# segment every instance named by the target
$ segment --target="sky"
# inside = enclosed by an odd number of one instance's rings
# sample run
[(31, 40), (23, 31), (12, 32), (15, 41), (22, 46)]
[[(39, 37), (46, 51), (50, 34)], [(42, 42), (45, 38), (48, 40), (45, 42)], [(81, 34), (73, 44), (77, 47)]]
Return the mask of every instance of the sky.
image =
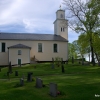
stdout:
[[(66, 7), (62, 4), (63, 2), (63, 0), (0, 0), (0, 32), (17, 33), (36, 33), (50, 34), (54, 34), (54, 25), (53, 23), (56, 19), (56, 11), (61, 8), (58, 7), (61, 5), (63, 10)], [(78, 35), (80, 35), (76, 33), (69, 28), (68, 29), (68, 38), (69, 42), (73, 42), (73, 41), (78, 39)], [(67, 18), (67, 13), (66, 16)]]

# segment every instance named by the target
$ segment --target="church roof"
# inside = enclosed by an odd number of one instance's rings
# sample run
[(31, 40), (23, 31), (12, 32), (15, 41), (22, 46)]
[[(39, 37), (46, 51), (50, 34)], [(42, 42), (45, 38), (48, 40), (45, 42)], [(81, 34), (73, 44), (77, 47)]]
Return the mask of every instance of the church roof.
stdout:
[(28, 33), (30, 34), (26, 33), (0, 33), (0, 40), (32, 40), (45, 41), (69, 41), (59, 35), (49, 34), (32, 34)]
[(21, 44), (16, 44), (18, 45), (14, 45), (7, 48), (27, 48), (31, 49), (31, 47)]

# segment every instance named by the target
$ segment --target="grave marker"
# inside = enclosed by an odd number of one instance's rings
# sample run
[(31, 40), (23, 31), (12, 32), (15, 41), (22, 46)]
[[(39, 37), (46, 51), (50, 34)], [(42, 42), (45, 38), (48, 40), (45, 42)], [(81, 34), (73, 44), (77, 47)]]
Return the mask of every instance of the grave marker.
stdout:
[(54, 97), (58, 96), (57, 95), (57, 84), (53, 83), (50, 83), (50, 95)]
[(42, 79), (38, 78), (36, 78), (36, 87), (38, 88), (42, 88), (43, 87), (43, 83)]
[(27, 77), (27, 81), (31, 82), (32, 81), (32, 77), (33, 73), (31, 72), (29, 72)]
[(23, 86), (24, 84), (24, 79), (22, 78), (20, 78), (20, 86)]
[(54, 69), (54, 58), (52, 58), (52, 69)]
[(12, 73), (12, 69), (11, 60), (9, 63), (8, 69), (9, 73)]
[(18, 76), (18, 71), (15, 71), (15, 76)]

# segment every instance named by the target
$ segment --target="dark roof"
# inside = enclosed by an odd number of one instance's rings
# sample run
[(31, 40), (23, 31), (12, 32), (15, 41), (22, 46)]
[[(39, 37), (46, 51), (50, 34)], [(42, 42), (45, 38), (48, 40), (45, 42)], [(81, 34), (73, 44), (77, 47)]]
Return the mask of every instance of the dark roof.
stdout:
[(27, 48), (31, 49), (31, 47), (21, 44), (16, 44), (18, 45), (14, 45), (7, 48)]
[(0, 40), (38, 40), (51, 41), (69, 41), (59, 35), (49, 34), (35, 34), (21, 33), (0, 33)]

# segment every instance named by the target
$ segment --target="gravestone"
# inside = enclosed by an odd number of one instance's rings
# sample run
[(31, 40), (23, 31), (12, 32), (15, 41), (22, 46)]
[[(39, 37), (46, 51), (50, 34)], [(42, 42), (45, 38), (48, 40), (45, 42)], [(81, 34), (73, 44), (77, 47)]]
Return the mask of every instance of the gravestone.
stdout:
[(54, 97), (58, 96), (57, 95), (57, 84), (53, 83), (50, 83), (49, 87), (50, 85), (50, 95)]
[(0, 71), (1, 73), (1, 69), (0, 67)]
[(22, 78), (20, 78), (20, 86), (23, 86), (24, 84), (24, 79)]
[(54, 58), (52, 58), (52, 69), (54, 69)]
[(18, 71), (15, 71), (15, 76), (18, 76)]
[(9, 73), (12, 73), (12, 69), (11, 60), (9, 63), (8, 69)]
[(31, 72), (29, 72), (27, 77), (27, 81), (31, 82), (32, 81), (32, 77), (33, 73)]
[(63, 64), (62, 65), (62, 73), (64, 73), (65, 72)]
[(74, 64), (74, 57), (72, 57), (72, 64)]
[(42, 88), (43, 87), (43, 83), (42, 79), (38, 78), (36, 78), (36, 87), (38, 88)]

